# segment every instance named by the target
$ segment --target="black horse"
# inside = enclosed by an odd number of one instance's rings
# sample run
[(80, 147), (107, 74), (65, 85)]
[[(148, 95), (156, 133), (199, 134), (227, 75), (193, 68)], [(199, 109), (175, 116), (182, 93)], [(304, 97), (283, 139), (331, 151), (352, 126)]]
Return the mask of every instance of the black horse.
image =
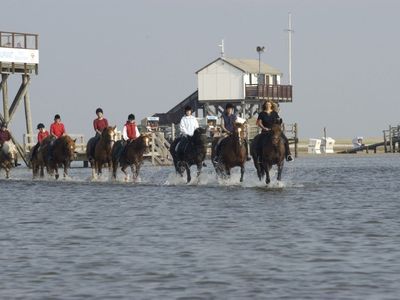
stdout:
[[(190, 168), (193, 164), (197, 166), (197, 176), (200, 175), (204, 160), (205, 160), (207, 151), (207, 142), (206, 129), (199, 127), (194, 132), (193, 137), (187, 137), (187, 142), (181, 137), (176, 138), (172, 143), (170, 147), (170, 152), (172, 156), (176, 172), (182, 176), (186, 169), (188, 184), (191, 180)], [(182, 141), (183, 145), (177, 145)]]

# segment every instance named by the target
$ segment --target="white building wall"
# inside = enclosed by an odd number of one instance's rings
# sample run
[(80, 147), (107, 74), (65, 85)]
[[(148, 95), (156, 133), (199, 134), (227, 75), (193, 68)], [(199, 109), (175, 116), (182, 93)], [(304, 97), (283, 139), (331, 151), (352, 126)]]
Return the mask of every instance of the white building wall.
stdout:
[(244, 72), (221, 60), (220, 59), (198, 73), (198, 81), (199, 101), (225, 100), (233, 100), (244, 99)]

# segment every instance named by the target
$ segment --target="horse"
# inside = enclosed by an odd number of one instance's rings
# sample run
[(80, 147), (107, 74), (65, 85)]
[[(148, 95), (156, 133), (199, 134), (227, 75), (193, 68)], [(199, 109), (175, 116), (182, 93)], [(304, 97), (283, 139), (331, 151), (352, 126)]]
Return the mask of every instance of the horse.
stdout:
[[(76, 139), (73, 140), (70, 136), (66, 135), (54, 140), (52, 147), (51, 145), (53, 137), (50, 137), (46, 143), (42, 143), (42, 145), (38, 151), (42, 157), (48, 173), (51, 175), (55, 174), (54, 175), (57, 180), (59, 177), (58, 169), (59, 165), (63, 165), (63, 173), (64, 179), (68, 174), (68, 169), (72, 160), (76, 157), (75, 145)], [(50, 152), (52, 159), (48, 157), (49, 152)]]
[(109, 126), (103, 130), (99, 138), (95, 137), (91, 138), (87, 143), (86, 152), (87, 157), (92, 169), (92, 177), (94, 178), (96, 173), (98, 175), (102, 175), (102, 168), (105, 163), (107, 163), (109, 169), (109, 173), (111, 174), (112, 168), (112, 157), (111, 153), (115, 138), (115, 132), (116, 126), (112, 127)]
[(144, 159), (144, 154), (149, 151), (149, 144), (150, 138), (148, 134), (142, 134), (134, 140), (129, 142), (126, 144), (122, 154), (120, 154), (123, 146), (123, 141), (121, 140), (115, 143), (112, 149), (112, 176), (115, 181), (118, 166), (121, 165), (121, 170), (125, 175), (125, 181), (129, 181), (129, 176), (126, 170), (130, 166), (133, 176), (133, 181), (136, 181), (139, 175), (140, 169)]
[(52, 138), (48, 135), (36, 149), (34, 152), (35, 147), (31, 149), (30, 156), (30, 161), (32, 169), (33, 177), (34, 180), (39, 174), (42, 179), (44, 176), (44, 168), (46, 164), (47, 150), (45, 151), (40, 151), (44, 148), (48, 147), (48, 145), (51, 141)]
[(10, 175), (10, 170), (14, 167), (17, 160), (17, 150), (14, 144), (10, 141), (7, 141), (2, 144), (0, 144), (0, 169), (4, 169), (6, 173), (6, 178), (9, 179)]
[[(232, 167), (240, 166), (241, 173), (240, 182), (243, 182), (243, 178), (245, 170), (245, 163), (247, 159), (247, 145), (245, 139), (245, 125), (241, 123), (234, 123), (234, 132), (228, 136), (220, 140), (220, 138), (216, 138), (213, 140), (211, 157), (217, 175), (222, 176), (230, 176)], [(219, 152), (217, 158), (216, 148), (219, 147)]]
[[(270, 184), (270, 179), (269, 172), (273, 165), (277, 165), (278, 169), (277, 180), (280, 181), (285, 158), (285, 148), (284, 141), (282, 137), (282, 130), (280, 124), (274, 124), (271, 129), (271, 130), (265, 133), (258, 134), (254, 139), (250, 147), (252, 156), (259, 180), (261, 181), (265, 174), (266, 176), (266, 184)], [(259, 158), (259, 153), (261, 155)]]
[(193, 164), (197, 166), (197, 178), (200, 174), (206, 156), (208, 143), (206, 133), (206, 129), (199, 127), (194, 132), (193, 136), (188, 138), (188, 142), (184, 148), (183, 152), (179, 151), (177, 153), (177, 146), (181, 139), (180, 137), (176, 138), (172, 143), (170, 147), (170, 152), (172, 156), (176, 172), (182, 177), (184, 172), (186, 171), (187, 177), (187, 183), (191, 182), (191, 177), (190, 168)]

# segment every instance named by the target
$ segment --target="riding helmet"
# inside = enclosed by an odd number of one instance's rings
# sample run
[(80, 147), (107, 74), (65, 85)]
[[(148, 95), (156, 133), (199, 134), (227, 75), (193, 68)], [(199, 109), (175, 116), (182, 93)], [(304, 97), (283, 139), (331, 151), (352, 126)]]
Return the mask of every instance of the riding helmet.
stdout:
[(135, 118), (134, 114), (129, 114), (128, 119), (128, 120), (132, 121), (130, 120), (135, 120)]
[(56, 120), (57, 119), (61, 119), (60, 115), (58, 114), (56, 114), (54, 118)]
[(103, 113), (103, 112), (102, 108), (97, 108), (96, 110), (96, 114), (99, 113)]
[(39, 123), (37, 126), (37, 128), (38, 130), (42, 128), (46, 128), (45, 127), (43, 123)]
[(234, 105), (231, 103), (227, 103), (225, 108), (227, 109), (230, 108), (234, 109)]
[(188, 111), (192, 111), (192, 110), (191, 106), (187, 105), (187, 107), (186, 105), (184, 109), (186, 113)]

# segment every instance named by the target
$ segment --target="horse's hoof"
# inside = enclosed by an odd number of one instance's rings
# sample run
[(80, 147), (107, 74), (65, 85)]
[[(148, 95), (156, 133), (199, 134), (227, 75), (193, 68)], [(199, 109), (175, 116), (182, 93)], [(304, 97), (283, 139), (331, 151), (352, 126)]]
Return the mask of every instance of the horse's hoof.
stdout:
[(55, 175), (55, 179), (58, 180), (59, 179), (59, 175)]

